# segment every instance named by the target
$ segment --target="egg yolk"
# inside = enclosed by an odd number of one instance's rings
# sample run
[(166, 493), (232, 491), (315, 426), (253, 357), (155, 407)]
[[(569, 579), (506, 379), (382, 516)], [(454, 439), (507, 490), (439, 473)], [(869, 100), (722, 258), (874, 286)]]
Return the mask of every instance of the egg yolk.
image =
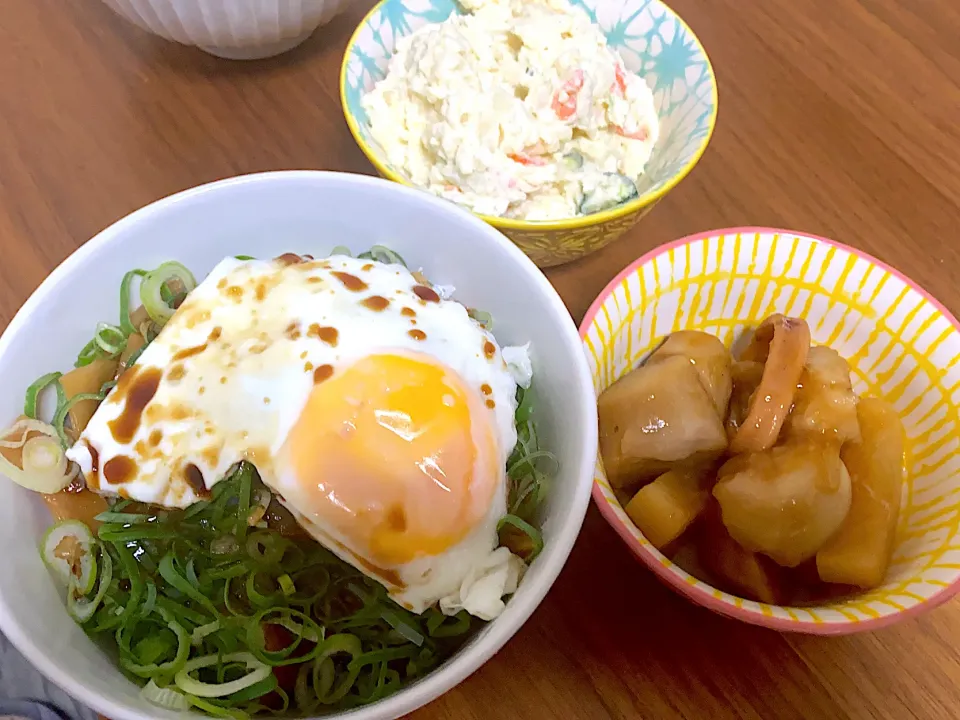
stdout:
[(319, 527), (334, 527), (355, 552), (384, 567), (405, 563), (419, 556), (435, 556), (462, 541), (485, 517), (503, 477), (492, 413), (456, 372), (426, 355), (397, 353), (368, 356), (322, 380), (314, 386), (306, 404), (287, 441), (287, 454), (299, 497), (286, 499)]

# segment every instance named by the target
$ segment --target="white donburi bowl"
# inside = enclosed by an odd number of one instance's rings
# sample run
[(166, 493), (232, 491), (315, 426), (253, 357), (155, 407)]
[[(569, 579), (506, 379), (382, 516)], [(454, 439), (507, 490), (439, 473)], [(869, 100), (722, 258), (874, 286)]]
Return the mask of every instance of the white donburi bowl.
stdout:
[(113, 10), (142, 29), (169, 40), (198, 47), (211, 54), (228, 59), (260, 59), (283, 53), (302, 43), (320, 26), (328, 22), (347, 5), (345, 0), (102, 0)]
[[(12, 421), (23, 409), (23, 390), (40, 374), (69, 367), (99, 322), (117, 317), (120, 279), (132, 267), (154, 267), (167, 259), (179, 260), (201, 277), (225, 256), (243, 254), (269, 258), (287, 252), (320, 255), (341, 244), (359, 253), (374, 244), (388, 244), (437, 283), (455, 285), (457, 299), (492, 313), (496, 337), (508, 344), (531, 342), (542, 444), (556, 453), (561, 467), (544, 508), (545, 547), (503, 612), (442, 667), (400, 692), (373, 705), (338, 716), (358, 720), (394, 719), (436, 698), (472, 673), (502, 647), (537, 607), (556, 578), (576, 538), (589, 501), (597, 448), (597, 422), (593, 385), (576, 328), (559, 296), (533, 262), (496, 230), (452, 204), (386, 181), (341, 173), (298, 171), (243, 176), (195, 188), (156, 202), (113, 224), (71, 255), (33, 293), (0, 338), (0, 415)], [(79, 700), (113, 720), (184, 717), (148, 704), (105, 652), (92, 642), (67, 614), (61, 594), (40, 559), (36, 545), (51, 520), (41, 501), (29, 492), (0, 477), (0, 547), (4, 548), (4, 571), (0, 575), (0, 629), (40, 671)]]

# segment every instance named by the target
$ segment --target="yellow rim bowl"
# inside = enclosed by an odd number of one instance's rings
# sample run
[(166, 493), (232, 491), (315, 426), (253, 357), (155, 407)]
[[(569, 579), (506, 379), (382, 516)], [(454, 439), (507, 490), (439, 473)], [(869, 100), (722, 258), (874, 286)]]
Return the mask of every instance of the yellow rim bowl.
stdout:
[[(584, 9), (598, 23), (611, 45), (621, 53), (627, 70), (642, 75), (652, 87), (662, 133), (640, 182), (640, 197), (609, 210), (559, 221), (533, 222), (477, 214), (512, 240), (542, 268), (574, 261), (609, 244), (631, 228), (691, 171), (705, 152), (716, 124), (718, 101), (716, 78), (707, 53), (691, 28), (671, 9), (659, 0), (573, 0), (573, 4)], [(345, 119), (355, 141), (378, 172), (385, 178), (409, 186), (413, 185), (387, 163), (378, 145), (370, 136), (361, 99), (385, 73), (387, 64), (399, 39), (430, 23), (440, 22), (459, 9), (453, 0), (381, 0), (358, 25), (347, 45), (340, 73), (340, 95)]]
[(813, 342), (833, 348), (849, 361), (857, 394), (888, 399), (899, 412), (906, 433), (906, 476), (891, 562), (884, 583), (875, 590), (792, 607), (756, 602), (727, 593), (688, 573), (656, 549), (630, 520), (607, 480), (601, 460), (597, 459), (593, 497), (604, 517), (643, 563), (674, 590), (696, 603), (728, 617), (777, 630), (829, 635), (846, 634), (884, 627), (942, 604), (960, 590), (960, 383), (960, 325), (950, 312), (919, 286), (886, 264), (850, 247), (812, 235), (769, 228), (737, 228), (697, 234), (659, 248), (633, 263), (613, 279), (588, 310), (580, 328), (597, 395), (641, 362), (664, 337), (677, 330), (702, 330), (716, 335), (729, 346), (775, 311), (808, 320)]

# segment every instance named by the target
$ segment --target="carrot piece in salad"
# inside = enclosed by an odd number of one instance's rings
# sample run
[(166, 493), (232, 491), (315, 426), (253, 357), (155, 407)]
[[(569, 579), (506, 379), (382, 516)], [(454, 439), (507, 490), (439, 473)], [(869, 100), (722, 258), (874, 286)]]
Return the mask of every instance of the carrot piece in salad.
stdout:
[(623, 69), (618, 62), (615, 66), (615, 82), (610, 90), (621, 97), (625, 97), (626, 93), (626, 77)]
[(584, 74), (582, 69), (575, 69), (571, 76), (561, 87), (554, 96), (551, 107), (559, 119), (564, 120), (568, 120), (576, 114), (577, 110), (577, 102), (578, 96), (584, 85)]
[(525, 152), (508, 154), (508, 157), (515, 162), (523, 165), (534, 166), (544, 166), (548, 163), (545, 158), (530, 154)]
[(612, 125), (613, 128), (616, 134), (626, 138), (642, 141), (646, 141), (649, 137), (650, 133), (649, 128), (645, 126), (641, 126), (637, 131), (631, 132), (627, 132), (622, 126), (616, 125)]

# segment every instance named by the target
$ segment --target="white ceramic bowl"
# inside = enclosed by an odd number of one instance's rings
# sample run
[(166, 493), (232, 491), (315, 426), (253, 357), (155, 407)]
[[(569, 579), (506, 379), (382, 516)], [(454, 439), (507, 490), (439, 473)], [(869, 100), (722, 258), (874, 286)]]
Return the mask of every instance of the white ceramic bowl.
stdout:
[(259, 59), (283, 53), (302, 43), (320, 26), (328, 22), (346, 6), (346, 0), (193, 0), (102, 0), (113, 10), (142, 29), (169, 40), (198, 47), (211, 54), (228, 59)]
[[(120, 280), (127, 270), (177, 258), (201, 277), (225, 256), (239, 254), (268, 257), (287, 252), (321, 254), (340, 244), (359, 252), (374, 244), (387, 244), (438, 283), (455, 285), (457, 299), (493, 313), (497, 338), (511, 345), (531, 341), (543, 445), (556, 453), (561, 467), (544, 510), (545, 546), (500, 617), (488, 625), (445, 665), (406, 689), (374, 705), (344, 714), (354, 720), (384, 720), (405, 714), (441, 695), (473, 672), (502, 647), (537, 607), (560, 571), (578, 534), (590, 497), (597, 440), (595, 398), (592, 382), (576, 328), (559, 296), (534, 263), (496, 230), (450, 203), (387, 181), (347, 174), (301, 171), (244, 176), (195, 188), (151, 204), (107, 228), (64, 261), (30, 297), (0, 338), (0, 416), (12, 420), (22, 410), (24, 389), (41, 373), (69, 367), (99, 321), (116, 318)], [(0, 628), (40, 671), (72, 695), (113, 720), (184, 717), (148, 704), (112, 661), (67, 615), (62, 597), (39, 557), (36, 545), (51, 519), (39, 498), (0, 477), (0, 547), (4, 547), (4, 565), (0, 580)]]

